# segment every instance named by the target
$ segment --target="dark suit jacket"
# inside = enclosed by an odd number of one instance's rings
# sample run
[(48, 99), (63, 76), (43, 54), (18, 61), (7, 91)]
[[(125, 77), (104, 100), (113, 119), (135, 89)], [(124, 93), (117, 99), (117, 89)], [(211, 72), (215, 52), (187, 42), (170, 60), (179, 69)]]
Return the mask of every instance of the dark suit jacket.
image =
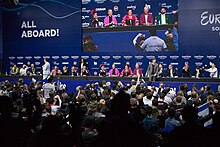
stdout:
[[(146, 24), (145, 15), (144, 13), (140, 15), (140, 25)], [(148, 17), (147, 22), (153, 24), (153, 15), (150, 13), (148, 13)]]
[[(173, 77), (178, 76), (177, 70), (174, 68), (173, 67), (172, 74), (173, 72)], [(168, 77), (171, 77), (170, 70), (169, 68), (168, 71)]]
[[(149, 77), (152, 76), (153, 66), (151, 62), (149, 65), (145, 76)], [(157, 74), (158, 72), (158, 67), (159, 69), (157, 62), (154, 67), (154, 74), (158, 75)]]

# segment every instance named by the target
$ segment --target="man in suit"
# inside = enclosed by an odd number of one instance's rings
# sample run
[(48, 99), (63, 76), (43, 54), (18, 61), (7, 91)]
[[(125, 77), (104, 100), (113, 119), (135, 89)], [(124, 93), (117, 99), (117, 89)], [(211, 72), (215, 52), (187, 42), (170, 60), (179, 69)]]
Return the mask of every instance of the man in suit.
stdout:
[(140, 25), (148, 25), (146, 26), (151, 25), (153, 24), (153, 17), (152, 13), (149, 13), (149, 6), (148, 5), (144, 7), (144, 13), (140, 15)]
[(160, 25), (167, 24), (171, 24), (171, 20), (169, 16), (170, 15), (166, 15), (166, 9), (167, 8), (163, 7), (161, 9), (161, 14), (156, 17), (157, 24)]
[(173, 68), (173, 65), (170, 64), (168, 67), (168, 77), (174, 78), (172, 77), (178, 77), (178, 75), (176, 69)]
[(158, 64), (156, 63), (156, 59), (155, 58), (151, 60), (153, 61), (150, 63), (149, 62), (148, 68), (146, 74), (147, 77), (149, 77), (149, 81), (155, 81), (158, 71)]

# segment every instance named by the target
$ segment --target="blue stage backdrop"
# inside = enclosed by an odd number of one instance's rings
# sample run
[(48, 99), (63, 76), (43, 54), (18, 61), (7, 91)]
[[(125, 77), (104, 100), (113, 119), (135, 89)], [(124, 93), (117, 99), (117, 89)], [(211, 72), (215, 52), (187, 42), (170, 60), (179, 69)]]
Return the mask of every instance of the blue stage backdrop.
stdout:
[[(189, 61), (192, 71), (197, 66), (209, 65), (210, 62), (216, 62), (219, 69), (220, 67), (219, 63), (220, 49), (219, 51), (220, 41), (219, 27), (220, 21), (219, 16), (220, 5), (218, 0), (196, 0), (192, 1), (186, 0), (178, 2), (174, 0), (109, 0), (60, 0), (20, 0), (14, 4), (4, 3), (2, 8), (3, 12), (3, 48), (5, 72), (9, 72), (12, 65), (15, 62), (20, 68), (24, 62), (26, 64), (34, 63), (40, 71), (43, 61), (43, 57), (48, 57), (52, 67), (58, 64), (60, 68), (64, 65), (71, 67), (74, 61), (78, 62), (82, 57), (88, 61), (91, 74), (99, 70), (99, 64), (104, 63), (109, 70), (112, 63), (116, 63), (117, 68), (122, 69), (126, 61), (130, 61), (132, 70), (136, 62), (140, 63), (145, 72), (148, 64), (155, 56), (159, 62), (163, 63), (166, 71), (169, 63), (178, 69), (179, 75), (185, 61)], [(166, 6), (168, 14), (172, 17), (171, 11), (178, 9), (179, 13), (179, 50), (176, 52), (155, 52), (151, 53), (143, 52), (137, 52), (133, 46), (128, 53), (123, 48), (119, 48), (114, 52), (82, 52), (81, 43), (82, 45), (82, 25), (85, 26), (91, 16), (90, 9), (96, 9), (100, 16), (104, 17), (108, 8), (114, 9), (114, 14), (118, 16), (117, 18), (119, 22), (125, 13), (127, 6), (136, 7), (135, 14), (141, 14), (145, 3), (151, 5), (150, 11), (155, 17), (158, 13), (161, 6)], [(122, 47), (124, 42), (132, 46), (131, 42), (127, 42), (125, 39), (133, 36), (126, 36), (124, 41), (122, 37), (119, 47)], [(113, 41), (107, 46), (117, 46)], [(163, 38), (164, 30), (158, 32)], [(108, 35), (107, 31), (102, 33), (104, 36)], [(142, 31), (147, 35), (148, 31)], [(207, 77), (209, 73), (205, 73)], [(13, 0), (8, 1), (13, 2)], [(97, 34), (93, 32), (92, 34)]]
[(134, 13), (138, 18), (139, 20), (140, 14), (144, 13), (143, 12), (144, 6), (147, 5), (150, 7), (149, 12), (153, 14), (154, 19), (159, 14), (161, 7), (166, 7), (168, 16), (169, 14), (173, 22), (174, 16), (172, 13), (173, 10), (177, 10), (178, 8), (178, 0), (82, 0), (82, 27), (87, 27), (89, 26), (89, 22), (92, 17), (91, 12), (91, 10), (95, 10), (98, 14), (99, 17), (102, 22), (104, 22), (104, 19), (107, 15), (108, 8), (113, 10), (113, 14), (116, 18), (120, 26), (121, 24), (122, 18), (123, 18), (126, 13), (127, 15), (127, 8), (132, 8)]
[[(0, 59), (2, 59), (3, 55), (3, 44), (2, 39), (3, 41), (2, 34), (3, 30), (2, 29), (2, 11), (0, 11)], [(1, 3), (0, 5), (1, 7)]]

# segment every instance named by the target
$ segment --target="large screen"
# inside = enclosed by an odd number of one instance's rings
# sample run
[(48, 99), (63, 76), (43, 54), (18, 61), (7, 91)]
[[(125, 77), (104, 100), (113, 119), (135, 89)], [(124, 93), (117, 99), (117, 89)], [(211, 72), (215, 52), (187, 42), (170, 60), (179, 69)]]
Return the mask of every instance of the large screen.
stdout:
[(82, 21), (83, 35), (82, 39), (83, 45), (82, 51), (85, 52), (158, 52), (165, 51), (174, 52), (178, 51), (178, 1), (162, 0), (147, 1), (143, 0), (97, 0), (93, 1), (82, 1)]
[[(108, 70), (114, 62), (119, 70), (123, 69), (126, 62), (130, 62), (132, 70), (137, 62), (139, 63), (145, 74), (148, 64), (152, 58), (157, 58), (157, 62), (163, 64), (165, 71), (171, 63), (178, 71), (181, 77), (181, 70), (185, 61), (189, 62), (192, 72), (197, 66), (202, 67), (214, 61), (219, 69), (220, 57), (219, 42), (220, 34), (219, 20), (220, 0), (184, 0), (180, 1), (176, 0), (21, 0), (17, 1), (11, 0), (2, 1), (3, 5), (1, 6), (2, 16), (2, 39), (4, 66), (5, 72), (9, 72), (13, 64), (17, 64), (20, 69), (23, 64), (29, 65), (33, 63), (40, 71), (43, 64), (43, 58), (48, 57), (52, 68), (56, 65), (61, 69), (65, 65), (70, 69), (73, 64), (78, 64), (80, 59), (84, 58), (88, 63), (91, 76), (100, 69), (100, 64), (104, 64)], [(147, 40), (150, 36), (150, 32), (156, 30), (156, 36), (166, 43), (167, 48), (159, 51), (149, 51), (145, 48), (141, 49), (142, 39)], [(105, 27), (105, 19), (107, 16), (110, 8), (113, 15), (117, 21), (117, 25), (112, 25)], [(166, 36), (174, 37), (173, 30), (178, 19), (178, 35), (174, 36), (178, 38), (177, 49), (172, 39), (167, 45)], [(161, 14), (161, 8), (166, 8), (166, 14), (170, 19), (170, 23), (166, 24), (159, 24), (162, 20), (156, 17)], [(146, 5), (153, 17), (144, 15), (142, 20), (149, 19), (148, 25), (141, 25), (140, 17), (144, 12)], [(132, 9), (132, 14), (134, 14), (138, 21), (131, 20), (123, 21), (123, 17), (127, 14), (129, 9)], [(95, 11), (101, 23), (91, 25), (90, 21), (93, 17)], [(136, 26), (130, 25), (124, 26), (125, 23), (139, 24)], [(136, 43), (134, 40), (138, 34), (142, 34), (136, 39)], [(209, 72), (203, 73), (209, 76)], [(171, 45), (175, 47), (174, 49), (170, 47)], [(106, 23), (109, 24), (107, 19)]]

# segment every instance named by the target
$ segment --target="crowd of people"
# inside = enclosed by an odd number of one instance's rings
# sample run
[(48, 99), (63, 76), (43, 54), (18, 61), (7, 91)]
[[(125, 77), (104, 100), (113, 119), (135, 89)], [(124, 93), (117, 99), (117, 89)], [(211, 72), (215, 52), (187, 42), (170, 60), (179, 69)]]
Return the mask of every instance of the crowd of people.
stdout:
[(100, 64), (100, 68), (99, 70), (94, 72), (95, 73), (90, 73), (89, 69), (88, 64), (84, 58), (80, 59), (79, 63), (75, 62), (74, 62), (69, 71), (68, 66), (64, 65), (61, 71), (58, 66), (55, 65), (53, 69), (51, 70), (50, 64), (46, 58), (44, 60), (44, 64), (41, 71), (37, 71), (33, 63), (30, 67), (29, 67), (24, 64), (20, 70), (19, 69), (15, 63), (11, 68), (10, 75), (19, 75), (24, 76), (31, 75), (29, 76), (36, 75), (43, 75), (43, 79), (47, 79), (50, 76), (66, 75), (75, 76), (90, 76), (111, 77), (138, 77), (136, 76), (144, 77), (148, 77), (150, 81), (155, 81), (157, 77), (158, 78), (165, 77), (173, 78), (182, 77), (192, 77), (199, 78), (204, 77), (204, 71), (210, 73), (210, 78), (218, 78), (218, 68), (217, 68), (215, 63), (211, 63), (211, 68), (206, 65), (203, 67), (197, 67), (193, 70), (192, 71), (188, 62), (185, 62), (182, 69), (181, 69), (179, 73), (176, 68), (174, 68), (172, 64), (169, 64), (167, 69), (165, 71), (165, 69), (162, 63), (157, 63), (157, 59), (156, 58), (152, 59), (152, 63), (151, 61), (146, 69), (146, 71), (144, 74), (144, 69), (140, 67), (141, 65), (137, 63), (135, 65), (134, 69), (130, 66), (130, 62), (126, 62), (124, 66), (125, 67), (121, 69), (121, 71), (117, 68), (115, 64), (113, 63), (111, 68), (107, 70), (104, 64)]
[[(177, 91), (168, 85), (161, 83), (157, 86), (152, 86), (150, 82), (146, 83), (140, 80), (140, 75), (136, 80), (132, 80), (130, 84), (124, 84), (120, 81), (109, 82), (104, 80), (97, 83), (89, 83), (83, 88), (80, 84), (76, 88), (76, 93), (71, 92), (67, 93), (65, 89), (53, 83), (52, 77), (45, 84), (41, 81), (31, 81), (28, 86), (21, 77), (17, 82), (4, 81), (0, 82), (0, 135), (1, 139), (0, 146), (27, 147), (44, 147), (51, 146), (56, 147), (60, 146), (71, 147), (92, 147), (115, 146), (122, 146), (129, 147), (146, 145), (144, 146), (218, 146), (218, 138), (220, 130), (220, 85), (217, 91), (213, 91), (210, 85), (198, 87), (195, 83), (191, 90), (186, 83), (178, 86)], [(209, 113), (205, 116), (199, 116), (198, 111), (203, 104), (209, 104)], [(212, 118), (211, 128), (205, 128), (203, 124)]]

